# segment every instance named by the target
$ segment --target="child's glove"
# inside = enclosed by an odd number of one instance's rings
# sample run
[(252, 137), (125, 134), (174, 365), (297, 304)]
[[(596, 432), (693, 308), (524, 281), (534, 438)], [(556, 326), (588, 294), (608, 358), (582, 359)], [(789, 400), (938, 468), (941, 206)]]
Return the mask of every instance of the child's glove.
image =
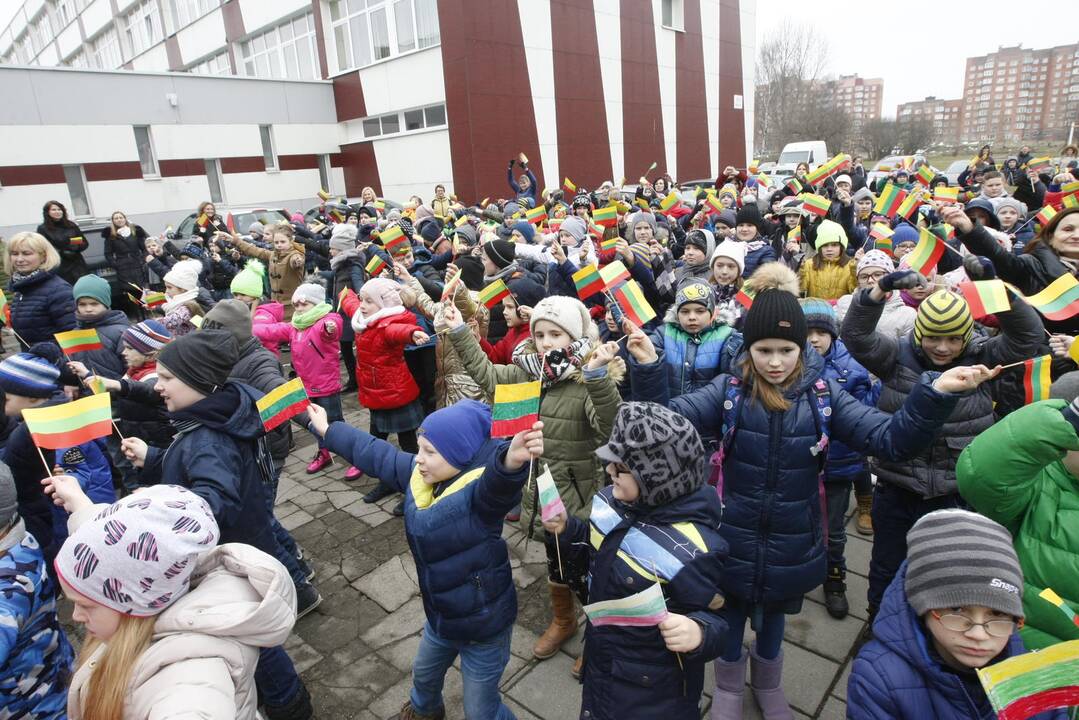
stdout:
[(990, 260), (984, 257), (973, 255), (968, 255), (963, 260), (963, 266), (968, 276), (973, 280), (990, 280), (996, 278), (995, 268)]
[(878, 281), (878, 285), (881, 291), (886, 292), (890, 292), (896, 289), (909, 289), (929, 284), (927, 280), (922, 274), (912, 270), (900, 270), (886, 275)]

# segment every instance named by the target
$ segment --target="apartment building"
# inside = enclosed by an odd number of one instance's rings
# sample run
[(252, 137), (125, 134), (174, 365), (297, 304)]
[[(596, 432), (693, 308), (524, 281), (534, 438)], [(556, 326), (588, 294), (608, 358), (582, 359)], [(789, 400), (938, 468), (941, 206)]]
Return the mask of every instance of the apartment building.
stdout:
[(896, 118), (898, 123), (925, 121), (931, 124), (933, 129), (933, 141), (951, 145), (960, 143), (963, 99), (947, 100), (929, 96), (921, 100), (898, 104)]

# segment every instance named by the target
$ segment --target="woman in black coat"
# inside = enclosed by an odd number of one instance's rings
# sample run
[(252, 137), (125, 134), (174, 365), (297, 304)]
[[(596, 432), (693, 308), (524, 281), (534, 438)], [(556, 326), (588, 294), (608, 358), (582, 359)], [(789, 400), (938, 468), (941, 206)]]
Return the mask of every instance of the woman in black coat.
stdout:
[[(197, 207), (195, 222), (192, 232), (191, 239), (202, 244), (207, 249), (216, 232), (229, 232), (225, 219), (216, 214), (216, 209), (213, 203), (209, 201), (204, 201)], [(204, 216), (206, 217), (202, 225), (199, 220)]]
[(88, 244), (86, 239), (78, 225), (68, 218), (66, 207), (58, 201), (50, 200), (42, 207), (43, 221), (37, 228), (36, 232), (46, 238), (57, 251), (60, 257), (60, 264), (56, 274), (71, 284), (89, 272), (82, 254), (86, 249)]
[(146, 267), (145, 258), (148, 253), (146, 246), (147, 233), (141, 226), (130, 223), (123, 212), (116, 211), (112, 214), (110, 225), (102, 230), (101, 234), (104, 242), (104, 254), (107, 261), (116, 271), (117, 280), (123, 291), (118, 297), (114, 297), (114, 306), (126, 312), (130, 315), (138, 312), (139, 306), (126, 297), (129, 292), (136, 297), (140, 296), (139, 289), (146, 289), (148, 285), (148, 275)]

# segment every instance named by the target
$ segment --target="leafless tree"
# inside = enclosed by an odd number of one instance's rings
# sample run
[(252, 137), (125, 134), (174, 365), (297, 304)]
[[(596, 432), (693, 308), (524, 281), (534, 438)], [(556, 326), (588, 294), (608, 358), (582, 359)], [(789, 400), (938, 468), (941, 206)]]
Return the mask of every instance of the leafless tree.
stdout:
[(755, 130), (756, 146), (777, 151), (782, 143), (804, 139), (823, 139), (816, 135), (808, 136), (805, 127), (808, 115), (824, 103), (818, 101), (828, 57), (826, 39), (812, 26), (796, 24), (788, 19), (772, 32), (761, 45), (756, 63)]
[(898, 143), (904, 152), (909, 154), (925, 148), (935, 139), (935, 130), (931, 122), (924, 118), (900, 122), (897, 127), (898, 133)]
[(896, 121), (889, 119), (879, 119), (866, 122), (863, 126), (862, 137), (867, 157), (878, 159), (890, 154), (899, 142), (899, 135)]

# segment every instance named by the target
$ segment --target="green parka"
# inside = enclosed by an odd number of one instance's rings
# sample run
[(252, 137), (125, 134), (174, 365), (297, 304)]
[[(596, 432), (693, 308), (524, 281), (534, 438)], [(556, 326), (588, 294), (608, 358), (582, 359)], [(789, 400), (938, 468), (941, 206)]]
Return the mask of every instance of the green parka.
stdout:
[[(585, 380), (580, 372), (569, 378), (543, 389), (539, 415), (544, 424), (544, 456), (537, 459), (535, 473), (541, 472), (544, 462), (548, 464), (567, 512), (583, 520), (588, 520), (593, 496), (604, 483), (604, 471), (593, 451), (608, 440), (621, 398), (615, 384), (625, 373), (623, 361), (616, 357), (608, 366), (608, 374), (600, 379)], [(464, 327), (450, 332), (448, 336), (466, 371), (488, 395), (493, 397), (495, 385), (528, 382), (534, 380), (525, 370), (514, 365), (495, 365), (491, 363), (468, 328)], [(543, 536), (539, 513), (535, 512), (536, 488), (533, 481), (522, 497), (521, 529), (535, 538)]]
[(1079, 480), (1063, 463), (1067, 451), (1079, 451), (1079, 438), (1074, 427), (1060, 412), (1067, 403), (1059, 400), (1050, 400), (1023, 407), (978, 435), (963, 451), (956, 466), (959, 492), (978, 512), (999, 522), (1011, 532), (1024, 576), (1024, 607), (1027, 623), (1020, 633), (1028, 649), (1037, 650), (1059, 642), (1079, 639), (1079, 629), (1056, 607), (1038, 596), (1047, 587), (1052, 587), (1074, 610), (1079, 611)]

